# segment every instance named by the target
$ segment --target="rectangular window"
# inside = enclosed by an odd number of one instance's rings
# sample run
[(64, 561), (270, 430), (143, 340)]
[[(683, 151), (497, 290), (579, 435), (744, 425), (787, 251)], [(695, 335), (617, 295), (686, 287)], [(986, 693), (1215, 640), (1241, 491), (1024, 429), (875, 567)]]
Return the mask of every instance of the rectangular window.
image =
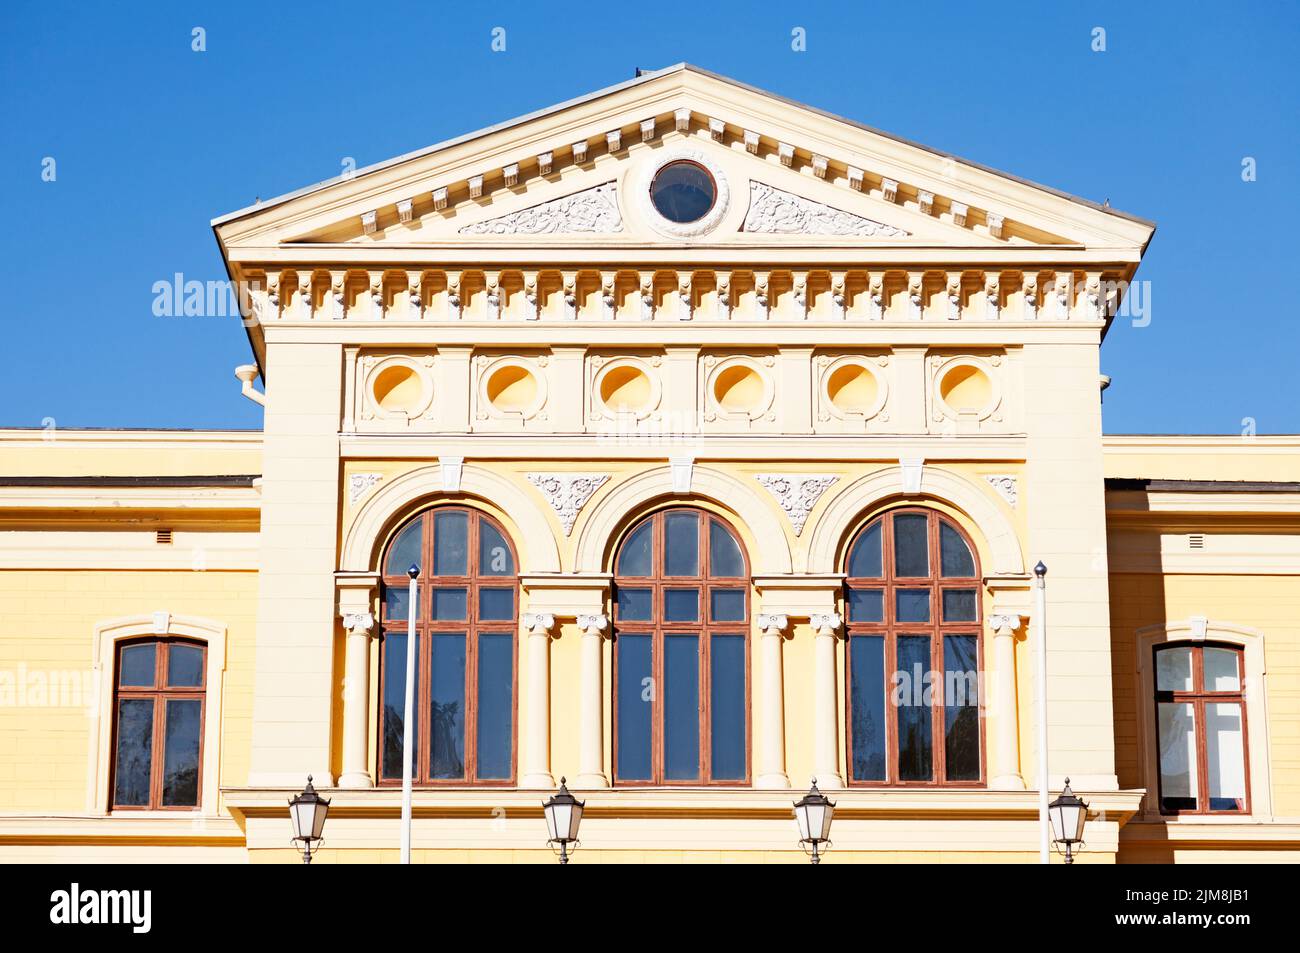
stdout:
[(664, 636), (665, 655), (664, 666), (664, 753), (665, 777), (669, 780), (694, 780), (700, 777), (699, 646), (697, 635), (668, 634)]
[(898, 739), (898, 779), (905, 782), (931, 781), (933, 777), (933, 730), (932, 707), (926, 696), (925, 674), (930, 672), (930, 636), (897, 636), (897, 670), (894, 690), (897, 707)]
[[(386, 632), (383, 641), (384, 663), (382, 729), (382, 764), (384, 777), (401, 779), (403, 774), (403, 723), (405, 707), (405, 687), (407, 652), (407, 635), (403, 632)], [(413, 739), (418, 738), (419, 702), (418, 666), (419, 648), (417, 635), (416, 657), (417, 661), (412, 724)], [(417, 763), (413, 768), (416, 773), (419, 769)]]
[(713, 634), (710, 640), (711, 739), (710, 744), (711, 773), (714, 780), (743, 780), (746, 776), (746, 732), (747, 714), (745, 641), (744, 635), (729, 635)]
[(944, 639), (944, 746), (945, 776), (950, 781), (977, 781), (980, 777), (980, 757), (979, 690), (977, 656), (977, 639), (975, 635), (946, 635)]
[(886, 781), (886, 707), (884, 636), (866, 635), (851, 637), (849, 652), (851, 696), (850, 707), (852, 715), (850, 727), (852, 744), (853, 778), (859, 781)]
[(477, 743), (477, 777), (488, 780), (508, 780), (511, 776), (513, 740), (514, 638), (510, 633), (479, 634), (478, 640)]
[(652, 722), (653, 680), (651, 650), (651, 636), (647, 634), (619, 634), (616, 641), (617, 661), (617, 743), (618, 777), (627, 780), (650, 780), (652, 776)]
[(465, 749), (466, 657), (465, 634), (436, 633), (430, 636), (431, 671), (430, 686), (430, 721), (429, 774), (432, 779), (456, 779), (465, 777), (464, 753)]

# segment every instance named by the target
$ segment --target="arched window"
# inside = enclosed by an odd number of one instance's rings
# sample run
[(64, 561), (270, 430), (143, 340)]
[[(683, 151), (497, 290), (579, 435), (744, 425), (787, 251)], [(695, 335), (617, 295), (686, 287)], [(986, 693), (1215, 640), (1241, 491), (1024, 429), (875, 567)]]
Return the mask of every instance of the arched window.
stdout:
[(1158, 740), (1159, 802), (1161, 814), (1248, 814), (1249, 788), (1243, 651), (1239, 646), (1206, 642), (1202, 644), (1172, 643), (1154, 647), (1156, 720)]
[(620, 545), (615, 562), (614, 677), (615, 781), (624, 784), (745, 784), (749, 778), (748, 677), (749, 586), (748, 563), (735, 533), (717, 517), (696, 509), (671, 509), (653, 514), (634, 526)]
[(401, 783), (402, 771), (409, 566), (420, 566), (416, 620), (417, 632), (413, 777), (417, 783), (513, 783), (515, 768), (516, 652), (518, 585), (515, 553), (503, 529), (488, 516), (468, 508), (438, 507), (415, 516), (399, 529), (388, 546), (383, 565), (382, 641), (381, 645), (379, 771), (381, 783)]
[(200, 806), (202, 755), (205, 700), (206, 646), (202, 642), (173, 638), (119, 641), (115, 655), (111, 798), (112, 809), (194, 810)]
[(983, 782), (982, 721), (979, 716), (981, 581), (973, 549), (960, 529), (934, 511), (909, 507), (884, 514), (861, 529), (849, 547), (846, 574), (849, 777), (852, 783), (878, 785), (979, 784)]

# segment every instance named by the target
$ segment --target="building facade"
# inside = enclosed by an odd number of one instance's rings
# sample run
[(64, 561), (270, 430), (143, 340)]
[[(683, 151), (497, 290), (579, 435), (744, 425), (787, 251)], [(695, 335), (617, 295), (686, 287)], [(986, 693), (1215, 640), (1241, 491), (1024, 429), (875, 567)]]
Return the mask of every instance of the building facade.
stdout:
[[(587, 804), (577, 861), (802, 861), (790, 805), (813, 780), (838, 803), (830, 861), (1036, 861), (1038, 731), (1032, 566), (1047, 564), (1048, 780), (1072, 785), (1092, 806), (1083, 861), (1300, 860), (1300, 438), (1103, 437), (1100, 348), (1155, 228), (1151, 223), (890, 136), (688, 66), (678, 66), (217, 219), (213, 227), (234, 285), (248, 292), (246, 328), (257, 366), (240, 370), (246, 394), (266, 405), (261, 433), (0, 431), (0, 587), (6, 606), (0, 669), (0, 856), (8, 860), (296, 861), (285, 803), (310, 777), (333, 802), (320, 861), (396, 860), (408, 620), (416, 627), (414, 847), (416, 861), (550, 861), (540, 803), (563, 779)], [(409, 567), (419, 567), (416, 603), (408, 599)]]

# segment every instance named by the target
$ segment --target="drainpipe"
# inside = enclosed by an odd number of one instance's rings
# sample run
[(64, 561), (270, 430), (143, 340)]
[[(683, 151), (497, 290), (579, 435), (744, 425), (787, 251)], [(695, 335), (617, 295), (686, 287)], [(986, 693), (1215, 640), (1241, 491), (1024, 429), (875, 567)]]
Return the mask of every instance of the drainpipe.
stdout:
[(234, 372), (237, 379), (241, 381), (241, 394), (264, 408), (265, 404), (265, 394), (254, 389), (253, 382), (258, 375), (258, 369), (256, 365), (249, 364), (237, 366)]

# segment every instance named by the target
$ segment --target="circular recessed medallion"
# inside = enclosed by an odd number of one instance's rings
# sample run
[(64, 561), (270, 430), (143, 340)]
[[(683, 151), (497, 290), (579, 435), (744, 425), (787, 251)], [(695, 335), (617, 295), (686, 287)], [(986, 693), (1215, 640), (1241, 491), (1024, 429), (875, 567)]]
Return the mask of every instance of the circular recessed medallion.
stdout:
[(655, 209), (668, 221), (678, 224), (686, 224), (701, 221), (713, 208), (717, 199), (717, 186), (711, 173), (697, 162), (681, 159), (664, 164), (655, 174), (650, 185), (650, 196)]

